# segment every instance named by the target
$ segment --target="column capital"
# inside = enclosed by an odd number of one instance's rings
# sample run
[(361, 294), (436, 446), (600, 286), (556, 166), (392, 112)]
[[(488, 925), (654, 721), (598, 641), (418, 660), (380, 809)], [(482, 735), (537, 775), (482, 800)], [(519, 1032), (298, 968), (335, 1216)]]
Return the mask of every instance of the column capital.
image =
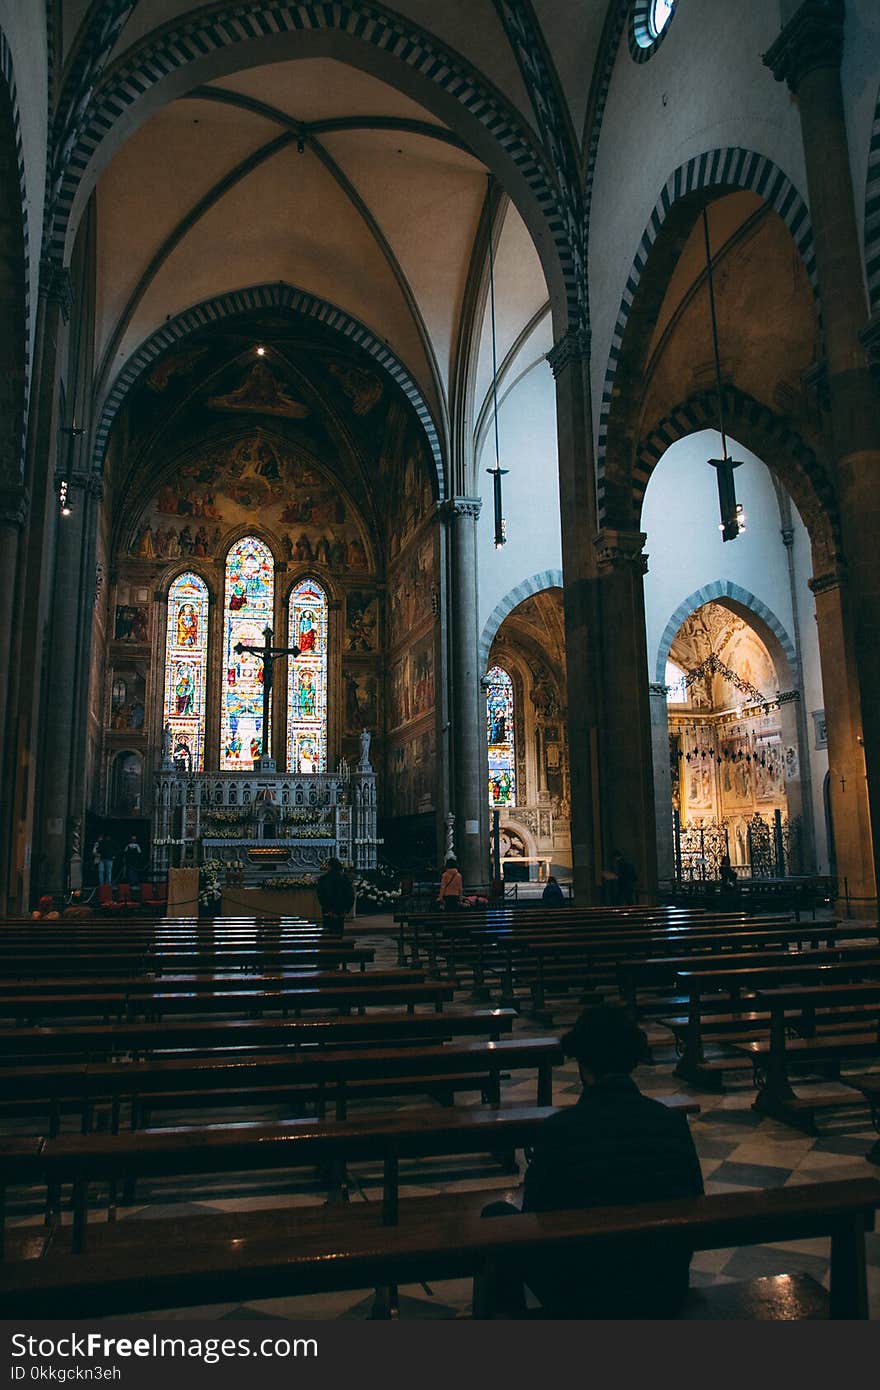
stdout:
[(69, 269), (48, 257), (44, 257), (40, 263), (39, 295), (59, 305), (65, 322), (69, 321), (74, 299), (73, 284)]
[(839, 562), (823, 573), (814, 576), (808, 580), (808, 585), (812, 592), (817, 596), (844, 586), (846, 575), (846, 571), (844, 562)]
[(27, 490), (23, 484), (0, 481), (0, 524), (10, 525), (20, 529), (24, 526), (27, 517), (29, 499)]
[(665, 684), (656, 682), (649, 682), (649, 693), (652, 698), (656, 698), (666, 700), (669, 688)]
[(445, 523), (450, 523), (461, 516), (478, 520), (482, 506), (482, 500), (478, 498), (452, 497), (439, 504), (437, 513), (440, 520)]
[(845, 16), (845, 0), (804, 0), (787, 23), (776, 40), (763, 56), (763, 61), (777, 81), (785, 81), (795, 95), (803, 78), (809, 73), (822, 68), (839, 68), (842, 60)]
[(630, 566), (643, 575), (648, 571), (648, 558), (642, 549), (647, 538), (646, 533), (614, 530), (605, 528), (594, 539), (599, 575)]
[(574, 361), (588, 361), (590, 356), (591, 338), (590, 330), (584, 326), (570, 330), (557, 341), (545, 356), (550, 366), (555, 379)]

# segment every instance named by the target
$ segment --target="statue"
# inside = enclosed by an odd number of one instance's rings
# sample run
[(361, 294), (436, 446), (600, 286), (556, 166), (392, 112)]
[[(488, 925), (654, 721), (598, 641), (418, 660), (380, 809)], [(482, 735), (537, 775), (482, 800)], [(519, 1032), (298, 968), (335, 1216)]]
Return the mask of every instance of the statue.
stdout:
[(173, 733), (172, 727), (170, 721), (165, 724), (163, 731), (162, 744), (162, 750), (163, 762), (170, 763), (172, 755)]
[(371, 738), (371, 734), (369, 730), (365, 728), (360, 732), (360, 755), (358, 765), (358, 771), (368, 772), (373, 770), (369, 759), (369, 753)]

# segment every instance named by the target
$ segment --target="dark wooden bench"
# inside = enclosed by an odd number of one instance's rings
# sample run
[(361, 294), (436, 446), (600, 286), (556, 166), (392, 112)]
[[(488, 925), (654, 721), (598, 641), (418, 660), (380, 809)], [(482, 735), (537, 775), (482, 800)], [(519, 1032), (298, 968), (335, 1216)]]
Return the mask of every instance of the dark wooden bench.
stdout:
[(98, 993), (0, 997), (0, 1017), (12, 1017), (33, 1022), (45, 1017), (66, 1018), (100, 1017), (106, 1021), (127, 1014), (131, 1019), (143, 1016), (157, 1018), (169, 1013), (199, 1015), (222, 1013), (232, 1016), (271, 1010), (294, 1014), (322, 1008), (347, 1013), (352, 1009), (370, 1006), (402, 1004), (413, 1010), (417, 1004), (430, 1004), (439, 1012), (454, 995), (454, 986), (442, 982), (418, 980), (399, 983), (373, 983), (371, 976), (336, 975), (337, 983), (311, 984), (309, 976), (299, 977), (290, 984), (255, 990), (233, 986), (226, 990), (191, 991), (187, 989), (153, 987), (136, 993)]
[[(789, 1068), (791, 1063), (830, 1064), (836, 1071), (842, 1061), (858, 1060), (880, 1054), (880, 983), (781, 987), (759, 990), (755, 1001), (770, 1012), (770, 1032), (768, 1038), (734, 1044), (752, 1062), (758, 1092), (753, 1108), (811, 1133), (816, 1133), (816, 1112), (842, 1106), (841, 1097), (798, 1097), (790, 1085)], [(868, 1004), (872, 1012), (845, 1031), (828, 1031), (816, 1027), (816, 1010), (833, 1002), (841, 1004)], [(798, 1010), (805, 1018), (805, 1037), (787, 1038), (786, 1013)]]
[(121, 1107), (127, 1102), (131, 1107), (133, 1128), (148, 1111), (209, 1104), (213, 1107), (288, 1102), (299, 1094), (318, 1100), (319, 1112), (332, 1100), (337, 1118), (345, 1118), (351, 1095), (450, 1092), (463, 1088), (479, 1090), (498, 1103), (502, 1073), (516, 1069), (537, 1070), (537, 1105), (552, 1104), (552, 1067), (564, 1061), (558, 1039), (551, 1037), (524, 1037), (422, 1044), (398, 1048), (320, 1049), (197, 1058), (156, 1059), (108, 1063), (75, 1063), (0, 1069), (0, 1102), (13, 1109), (17, 1102), (31, 1109), (38, 1103), (46, 1103), (52, 1136), (58, 1132), (61, 1101), (79, 1105), (83, 1133), (91, 1130), (93, 1109), (98, 1102), (111, 1105), (111, 1128), (118, 1131)]
[(209, 1050), (220, 1046), (226, 1052), (266, 1047), (334, 1046), (385, 1039), (390, 1040), (443, 1038), (470, 1034), (497, 1037), (511, 1032), (515, 1010), (493, 1008), (441, 1014), (378, 1013), (341, 1018), (337, 1015), (307, 1019), (181, 1020), (174, 1022), (132, 1022), (104, 1025), (0, 1030), (0, 1057), (28, 1058), (54, 1056), (97, 1057), (182, 1050)]
[(380, 1212), (371, 1207), (322, 1208), (316, 1215), (291, 1210), (191, 1217), (163, 1224), (163, 1240), (157, 1241), (154, 1223), (125, 1222), (102, 1228), (100, 1244), (84, 1253), (5, 1262), (0, 1268), (0, 1293), (7, 1319), (93, 1317), (167, 1308), (342, 1290), (380, 1288), (419, 1280), (476, 1279), (475, 1316), (490, 1317), (496, 1312), (492, 1295), (498, 1269), (527, 1268), (530, 1257), (579, 1250), (600, 1260), (603, 1246), (673, 1240), (696, 1250), (831, 1236), (831, 1286), (828, 1310), (832, 1319), (868, 1317), (864, 1235), (873, 1228), (875, 1208), (880, 1204), (880, 1181), (864, 1180), (711, 1196), (682, 1201), (481, 1219), (478, 1212), (485, 1194), (405, 1200), (398, 1204), (399, 1225), (383, 1225)]
[[(691, 1084), (710, 1089), (719, 1089), (725, 1071), (741, 1068), (745, 1059), (742, 1052), (732, 1043), (733, 1056), (707, 1058), (704, 1052), (701, 1019), (707, 1003), (713, 1008), (717, 1007), (719, 993), (728, 996), (727, 1013), (756, 1011), (758, 991), (777, 989), (793, 984), (805, 987), (820, 985), (824, 991), (835, 983), (847, 984), (880, 974), (880, 968), (872, 963), (845, 961), (817, 966), (805, 952), (804, 960), (775, 967), (763, 965), (731, 971), (698, 968), (678, 971), (677, 982), (686, 995), (688, 1025), (683, 1053), (675, 1069), (677, 1075)], [(841, 996), (825, 992), (825, 1002), (830, 1007), (845, 1002)], [(848, 1002), (860, 1002), (857, 995)]]
[(94, 970), (102, 974), (128, 974), (148, 971), (159, 974), (195, 969), (204, 971), (235, 968), (246, 970), (325, 964), (340, 966), (347, 961), (368, 963), (374, 959), (374, 949), (345, 945), (309, 945), (301, 947), (261, 948), (246, 947), (223, 949), (195, 948), (190, 950), (176, 949), (159, 951), (101, 952), (52, 948), (46, 952), (10, 950), (0, 961), (0, 976), (21, 978), (41, 973), (60, 975), (84, 974)]
[[(860, 964), (880, 970), (880, 947), (839, 945), (828, 949), (812, 949), (799, 953), (769, 949), (752, 952), (713, 953), (696, 963), (692, 955), (664, 957), (622, 962), (618, 970), (618, 980), (622, 997), (634, 1008), (638, 1006), (638, 989), (648, 987), (655, 989), (670, 987), (688, 970), (721, 976), (729, 972), (732, 988), (737, 990), (742, 980), (742, 973), (754, 969), (771, 969), (780, 967), (807, 968), (835, 964)], [(716, 988), (728, 989), (723, 980)]]
[(219, 989), (232, 989), (238, 992), (257, 991), (308, 980), (321, 983), (332, 980), (334, 984), (420, 982), (425, 979), (425, 972), (393, 967), (389, 969), (354, 972), (331, 972), (309, 966), (281, 971), (268, 971), (250, 974), (223, 972), (156, 976), (148, 974), (130, 976), (51, 978), (36, 978), (2, 982), (2, 999), (25, 998), (41, 995), (115, 994), (134, 995), (153, 991), (160, 986), (163, 990), (193, 993), (213, 992)]
[[(402, 1163), (430, 1156), (492, 1153), (510, 1170), (510, 1154), (534, 1141), (554, 1107), (515, 1106), (448, 1110), (431, 1109), (333, 1122), (304, 1120), (203, 1127), (180, 1127), (116, 1135), (64, 1136), (17, 1142), (19, 1151), (6, 1157), (0, 1147), (0, 1176), (10, 1185), (46, 1185), (58, 1197), (64, 1185), (72, 1187), (73, 1226), (52, 1239), (53, 1250), (69, 1247), (78, 1252), (85, 1249), (90, 1187), (97, 1183), (109, 1184), (107, 1222), (116, 1221), (116, 1193), (121, 1184), (127, 1205), (135, 1201), (135, 1182), (181, 1176), (291, 1169), (304, 1166), (322, 1168), (330, 1177), (330, 1201), (347, 1198), (346, 1166), (352, 1163), (379, 1160), (383, 1166), (382, 1220), (386, 1224), (396, 1223)], [(668, 1097), (664, 1103), (678, 1113), (698, 1114), (700, 1105), (684, 1097)]]

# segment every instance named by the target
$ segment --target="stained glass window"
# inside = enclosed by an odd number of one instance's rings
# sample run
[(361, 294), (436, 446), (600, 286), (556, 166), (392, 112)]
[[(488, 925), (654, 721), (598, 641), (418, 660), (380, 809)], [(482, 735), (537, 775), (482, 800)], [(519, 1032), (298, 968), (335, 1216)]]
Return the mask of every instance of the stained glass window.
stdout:
[(327, 716), (327, 600), (323, 589), (314, 579), (306, 578), (296, 584), (289, 596), (289, 645), (296, 645), (302, 654), (294, 660), (288, 659), (287, 767), (289, 772), (318, 773), (326, 772)]
[(689, 695), (685, 680), (685, 672), (675, 663), (668, 659), (665, 669), (665, 683), (667, 691), (667, 704), (684, 704), (689, 702)]
[(649, 16), (649, 29), (653, 38), (657, 39), (671, 20), (676, 0), (652, 0)]
[(487, 724), (489, 771), (489, 806), (514, 806), (516, 789), (514, 730), (514, 704), (512, 680), (506, 671), (496, 665), (487, 674)]
[(171, 753), (174, 758), (185, 762), (187, 770), (202, 771), (204, 766), (206, 672), (207, 665), (208, 593), (205, 582), (193, 572), (184, 572), (170, 585), (168, 596), (163, 726), (171, 726)]
[(237, 654), (233, 648), (239, 643), (262, 647), (264, 627), (273, 625), (274, 561), (268, 546), (255, 537), (247, 536), (236, 542), (227, 553), (224, 607), (224, 682), (221, 705), (220, 766), (222, 770), (251, 769), (255, 759), (262, 754), (262, 723), (263, 677), (262, 660), (248, 652)]

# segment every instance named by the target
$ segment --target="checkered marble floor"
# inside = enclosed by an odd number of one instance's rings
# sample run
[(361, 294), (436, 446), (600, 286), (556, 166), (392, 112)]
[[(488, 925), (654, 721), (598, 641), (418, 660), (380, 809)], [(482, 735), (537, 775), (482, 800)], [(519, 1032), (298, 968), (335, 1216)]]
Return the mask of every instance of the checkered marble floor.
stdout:
[[(675, 1057), (667, 1030), (648, 1024), (654, 1063), (639, 1069), (634, 1077), (646, 1095), (691, 1095), (702, 1108), (691, 1124), (708, 1194), (868, 1176), (878, 1178), (880, 1171), (864, 1157), (877, 1138), (866, 1107), (840, 1111), (820, 1137), (808, 1136), (751, 1110), (753, 1093), (749, 1071), (725, 1074), (725, 1091), (720, 1095), (689, 1088), (672, 1075)], [(188, 1177), (138, 1185), (140, 1205), (120, 1211), (120, 1220), (158, 1220), (167, 1216), (315, 1206), (324, 1202), (324, 1188), (305, 1170), (289, 1173)], [(803, 1272), (827, 1284), (830, 1240), (813, 1240), (701, 1252), (693, 1256), (692, 1285), (727, 1283), (756, 1276)], [(517, 1180), (487, 1157), (463, 1155), (400, 1165), (404, 1196), (476, 1191), (517, 1200)], [(373, 1294), (365, 1291), (151, 1312), (143, 1317), (239, 1319), (268, 1318), (313, 1319), (368, 1318)], [(401, 1317), (453, 1319), (469, 1314), (470, 1281), (446, 1281), (431, 1287), (416, 1285), (400, 1289)], [(381, 1202), (381, 1164), (351, 1165), (351, 1202)], [(377, 968), (397, 962), (390, 919), (373, 919), (363, 924), (377, 950)], [(880, 1233), (867, 1236), (868, 1280), (871, 1318), (880, 1320)], [(518, 1071), (503, 1085), (503, 1103), (535, 1104), (535, 1075)], [(11, 1226), (31, 1225), (40, 1218), (41, 1193), (13, 1193)], [(581, 1088), (574, 1063), (554, 1072), (554, 1101), (558, 1106), (576, 1102)], [(539, 1028), (526, 1018), (516, 1021), (516, 1032), (558, 1032), (570, 1024), (579, 1012), (576, 1003), (554, 1001), (554, 1027)], [(223, 1110), (214, 1114), (200, 1110), (199, 1123), (227, 1123), (257, 1116), (252, 1112)], [(381, 1109), (403, 1111), (426, 1104), (424, 1098), (414, 1097), (395, 1105), (382, 1101)], [(258, 1118), (284, 1118), (283, 1110), (266, 1111)], [(176, 1114), (163, 1123), (187, 1123), (188, 1116)], [(95, 1219), (100, 1220), (101, 1194), (96, 1192)], [(817, 1089), (825, 1096), (833, 1089), (826, 1080)], [(797, 1083), (798, 1094), (809, 1095), (810, 1086)], [(840, 1093), (850, 1102), (855, 1094), (841, 1086)], [(16, 1126), (8, 1122), (3, 1132), (16, 1132)]]

